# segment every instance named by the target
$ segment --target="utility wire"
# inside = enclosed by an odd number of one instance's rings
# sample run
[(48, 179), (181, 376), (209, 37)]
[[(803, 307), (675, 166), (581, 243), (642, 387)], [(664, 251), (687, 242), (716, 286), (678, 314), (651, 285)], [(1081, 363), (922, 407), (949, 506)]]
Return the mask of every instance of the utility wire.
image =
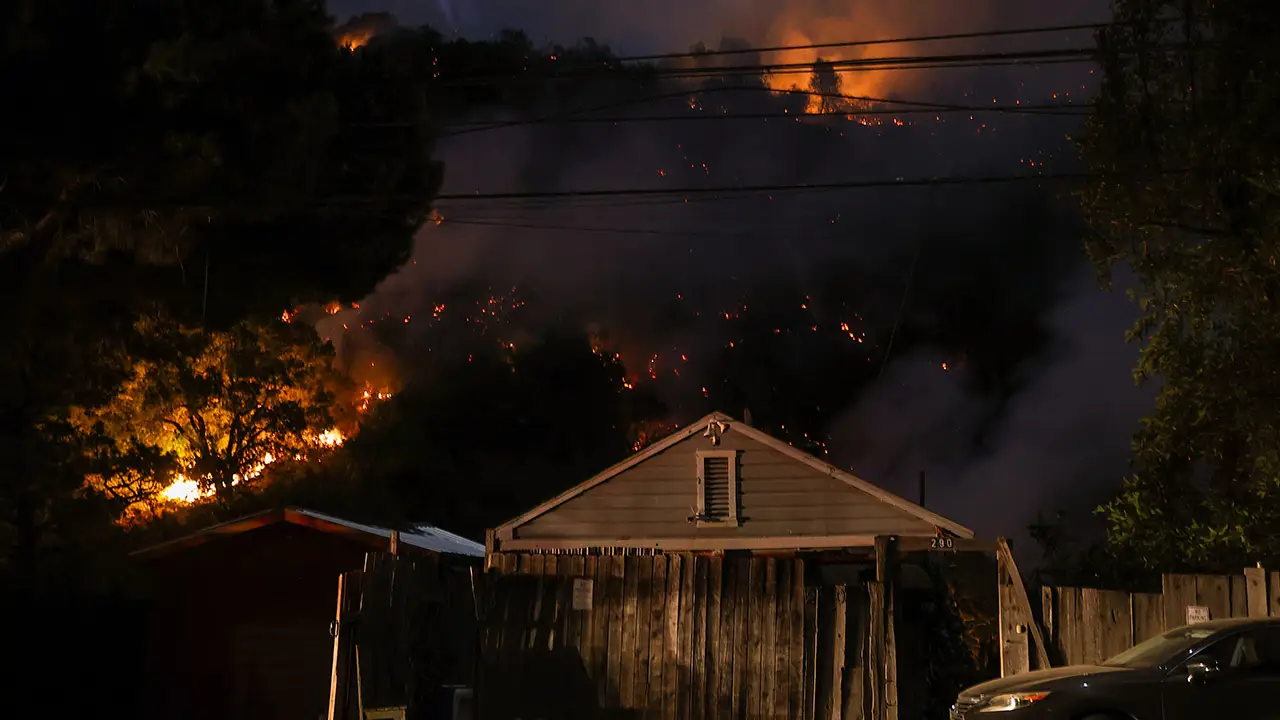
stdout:
[(1128, 26), (1133, 23), (1102, 22), (1098, 23), (1038, 26), (981, 31), (848, 41), (781, 46), (771, 46), (752, 48), (711, 50), (627, 56), (616, 58), (617, 63), (639, 62), (732, 55), (786, 52), (801, 50), (818, 50), (873, 46), (878, 45), (916, 43), (987, 38), (1080, 31), (1095, 31), (1113, 27)]
[[(668, 92), (582, 108), (571, 109), (537, 117), (486, 123), (482, 120), (452, 132), (440, 132), (440, 137), (450, 137), (507, 128), (562, 122), (569, 119), (609, 110), (617, 110), (664, 100), (685, 99), (690, 96), (717, 94), (721, 92), (768, 92), (775, 95), (786, 95), (856, 102), (877, 105), (909, 105), (904, 110), (944, 110), (1003, 113), (1015, 114), (1016, 106), (962, 105), (951, 102), (935, 102), (920, 100), (904, 100), (893, 97), (874, 97), (866, 95), (847, 95), (840, 92), (824, 92), (795, 88), (779, 91), (765, 85), (708, 87)], [(1084, 108), (1088, 105), (1062, 105), (1058, 108)], [(375, 127), (402, 127), (397, 123), (385, 123)], [(1050, 114), (1049, 110), (1042, 110), (1019, 114)], [(863, 111), (850, 111), (852, 115), (868, 114)], [(453, 123), (451, 127), (458, 127), (463, 123)]]
[(742, 185), (738, 186), (696, 186), (672, 188), (643, 188), (587, 189), (560, 191), (550, 191), (441, 194), (435, 200), (443, 202), (460, 202), (465, 201), (616, 197), (641, 197), (689, 195), (800, 192), (825, 191), (829, 190), (1000, 184), (1033, 181), (1067, 181), (1100, 178), (1100, 173), (1080, 172), (1058, 174), (905, 178), (817, 183)]
[[(1096, 46), (1082, 47), (993, 52), (917, 55), (825, 61), (820, 62), (767, 63), (720, 66), (656, 68), (630, 68), (611, 66), (603, 68), (586, 67), (563, 70), (541, 67), (525, 69), (518, 73), (505, 72), (484, 74), (458, 75), (448, 79), (470, 82), (480, 79), (514, 79), (518, 77), (544, 76), (556, 78), (595, 77), (623, 72), (637, 71), (635, 77), (647, 79), (678, 77), (711, 77), (742, 74), (787, 74), (791, 72), (812, 73), (817, 66), (834, 72), (879, 71), (906, 69), (935, 69), (956, 65), (965, 66), (1065, 60), (1075, 62), (1093, 60), (1097, 51)], [(1152, 50), (1175, 50), (1182, 44), (1167, 44)], [(447, 87), (454, 83), (446, 81), (441, 84)]]
[[(1042, 115), (1052, 117), (1080, 117), (1086, 114), (1091, 106), (1083, 104), (1076, 105), (1056, 104), (1009, 106), (972, 106), (945, 108), (858, 109), (834, 110), (814, 112), (703, 112), (696, 114), (583, 117), (572, 117), (550, 120), (540, 124), (614, 124), (623, 123), (746, 120), (769, 119), (800, 120), (805, 118), (927, 114), (979, 113), (1000, 113), (1024, 115)], [(490, 127), (494, 124), (489, 121), (461, 121), (441, 125), (445, 128)]]
[[(441, 138), (527, 125), (555, 123), (593, 113), (619, 109), (679, 98), (726, 92), (753, 92), (841, 100), (859, 103), (908, 106), (912, 109), (970, 111), (977, 112), (980, 107), (982, 111), (1005, 112), (1009, 106), (982, 106), (866, 96), (808, 90), (794, 88), (783, 91), (778, 91), (763, 85), (749, 86), (724, 86), (657, 93), (637, 98), (589, 107), (578, 108), (536, 117), (488, 123), (481, 121), (474, 126), (469, 126), (450, 132), (441, 133)], [(398, 127), (397, 123), (387, 123), (376, 127)], [(865, 113), (851, 112), (855, 115)]]

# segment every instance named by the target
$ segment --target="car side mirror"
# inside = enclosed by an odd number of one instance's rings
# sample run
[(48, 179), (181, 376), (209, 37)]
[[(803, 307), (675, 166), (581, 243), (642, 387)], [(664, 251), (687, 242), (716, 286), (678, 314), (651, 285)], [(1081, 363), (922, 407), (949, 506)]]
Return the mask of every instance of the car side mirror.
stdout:
[(1187, 679), (1189, 683), (1203, 682), (1220, 672), (1220, 668), (1217, 662), (1213, 660), (1202, 660), (1189, 662), (1186, 667)]

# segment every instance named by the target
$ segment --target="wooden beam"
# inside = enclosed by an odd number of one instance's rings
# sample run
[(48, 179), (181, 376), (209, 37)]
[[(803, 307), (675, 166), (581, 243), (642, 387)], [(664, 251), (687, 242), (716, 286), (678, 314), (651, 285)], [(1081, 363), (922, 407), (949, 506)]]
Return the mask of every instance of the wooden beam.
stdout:
[(876, 537), (864, 535), (831, 535), (824, 536), (722, 537), (646, 538), (520, 539), (497, 540), (498, 552), (604, 548), (637, 548), (670, 551), (763, 550), (791, 550), (849, 548), (872, 548)]
[(1039, 626), (1032, 613), (1027, 593), (1007, 540), (1003, 538), (997, 540), (998, 550), (997, 555), (999, 560), (1005, 563), (1010, 575), (1014, 590), (1015, 598), (1026, 620), (1036, 646), (1036, 655), (1040, 668), (1046, 669), (1051, 667), (1048, 657), (1044, 637)]

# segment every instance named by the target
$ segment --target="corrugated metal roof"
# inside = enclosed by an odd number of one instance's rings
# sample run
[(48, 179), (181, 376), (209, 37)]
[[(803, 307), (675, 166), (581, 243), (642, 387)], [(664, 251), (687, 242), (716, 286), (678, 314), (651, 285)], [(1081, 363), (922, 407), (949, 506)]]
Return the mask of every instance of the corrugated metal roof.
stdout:
[[(435, 552), (475, 557), (484, 557), (486, 548), (481, 544), (437, 527), (425, 524), (417, 524), (408, 529), (399, 531), (399, 538), (401, 542), (423, 549)], [(357, 523), (334, 516), (300, 508), (290, 508), (300, 514), (346, 527), (355, 530), (389, 539), (391, 535), (391, 529)]]

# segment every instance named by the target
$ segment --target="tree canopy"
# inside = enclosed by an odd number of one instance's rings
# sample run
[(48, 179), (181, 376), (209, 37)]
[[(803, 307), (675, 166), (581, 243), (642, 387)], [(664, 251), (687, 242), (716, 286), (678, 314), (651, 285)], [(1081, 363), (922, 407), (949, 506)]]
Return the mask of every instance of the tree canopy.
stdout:
[(186, 328), (228, 329), (248, 319), (263, 320), (305, 301), (360, 298), (408, 258), (415, 231), (429, 212), (442, 170), (432, 158), (432, 134), (423, 84), (409, 72), (388, 73), (377, 48), (353, 52), (338, 46), (322, 3), (305, 0), (241, 0), (209, 6), (166, 0), (146, 4), (21, 0), (0, 7), (0, 77), (9, 99), (6, 131), (0, 139), (0, 295), (15, 325), (0, 353), (0, 462), (9, 469), (0, 485), (0, 543), (19, 567), (34, 568), (39, 549), (74, 531), (57, 519), (79, 502), (84, 456), (76, 432), (57, 421), (69, 406), (92, 407), (110, 399), (132, 366), (124, 352), (136, 317), (163, 312)]
[(253, 481), (269, 464), (298, 459), (341, 442), (341, 431), (335, 427), (339, 395), (345, 383), (333, 366), (333, 348), (319, 343), (311, 329), (281, 322), (242, 322), (226, 331), (189, 330), (166, 318), (147, 317), (137, 322), (137, 334), (126, 361), (125, 378), (109, 400), (96, 406), (71, 408), (70, 422), (89, 442), (93, 486), (115, 498), (133, 503), (152, 500), (178, 477), (184, 477), (194, 494), (210, 493), (222, 499)]
[(432, 161), (426, 99), (419, 83), (387, 71), (376, 49), (355, 54), (337, 46), (322, 4), (308, 0), (243, 0), (206, 7), (176, 1), (93, 5), (56, 1), (18, 3), (9, 28), (0, 77), (21, 105), (0, 145), (4, 190), (0, 195), (0, 251), (25, 251), (27, 261), (101, 261), (115, 251), (164, 271), (153, 273), (154, 289), (189, 317), (233, 321), (247, 312), (273, 312), (308, 300), (357, 299), (408, 257), (413, 233), (428, 214), (441, 169)]
[(1104, 80), (1082, 142), (1085, 161), (1099, 177), (1080, 193), (1094, 232), (1087, 247), (1102, 272), (1118, 267), (1134, 272), (1142, 315), (1130, 337), (1143, 345), (1136, 379), (1161, 383), (1157, 406), (1136, 435), (1134, 471), (1115, 500), (1103, 508), (1113, 548), (1146, 567), (1162, 570), (1232, 568), (1280, 557), (1280, 419), (1275, 410), (1280, 384), (1275, 364), (1280, 355), (1280, 197), (1276, 181), (1280, 166), (1280, 132), (1272, 121), (1280, 103), (1280, 12), (1269, 4), (1247, 1), (1117, 0), (1116, 25), (1099, 33)]

